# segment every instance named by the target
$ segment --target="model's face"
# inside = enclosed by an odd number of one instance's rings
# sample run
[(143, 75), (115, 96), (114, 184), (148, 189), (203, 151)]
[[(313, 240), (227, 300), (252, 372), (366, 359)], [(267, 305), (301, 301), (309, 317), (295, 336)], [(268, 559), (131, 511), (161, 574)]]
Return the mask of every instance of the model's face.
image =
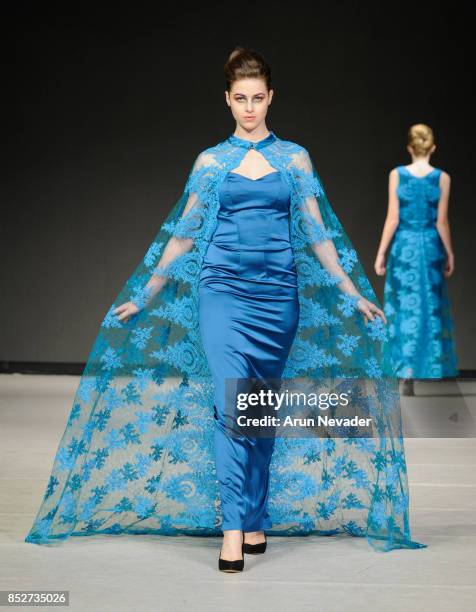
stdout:
[(265, 80), (258, 78), (246, 78), (234, 82), (230, 91), (225, 91), (226, 101), (236, 121), (243, 129), (252, 130), (259, 126), (265, 119), (273, 94), (273, 89), (267, 90)]

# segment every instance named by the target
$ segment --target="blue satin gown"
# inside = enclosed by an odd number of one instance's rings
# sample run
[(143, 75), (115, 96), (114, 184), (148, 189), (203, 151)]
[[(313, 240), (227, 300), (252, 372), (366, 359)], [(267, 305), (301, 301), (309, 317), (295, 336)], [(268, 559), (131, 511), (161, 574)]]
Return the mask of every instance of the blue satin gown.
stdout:
[(199, 283), (199, 320), (201, 337), (214, 382), (214, 438), (216, 469), (221, 498), (222, 530), (237, 529), (248, 532), (269, 529), (272, 525), (266, 507), (268, 492), (269, 466), (274, 446), (274, 438), (251, 438), (247, 436), (230, 436), (226, 429), (225, 400), (225, 379), (230, 378), (280, 378), (296, 332), (299, 318), (297, 274), (290, 242), (289, 214), (290, 198), (289, 187), (279, 171), (269, 173), (255, 180), (230, 171), (221, 184), (217, 225), (204, 258)]
[(453, 322), (444, 270), (446, 259), (446, 252), (436, 226), (438, 204), (441, 194), (439, 185), (441, 170), (436, 168), (423, 177), (416, 177), (403, 165), (397, 168), (399, 178), (397, 193), (399, 204), (399, 224), (395, 233), (388, 257), (384, 293), (384, 311), (388, 321), (389, 341), (384, 344), (384, 369), (386, 373), (400, 377), (418, 379), (452, 377), (458, 374)]

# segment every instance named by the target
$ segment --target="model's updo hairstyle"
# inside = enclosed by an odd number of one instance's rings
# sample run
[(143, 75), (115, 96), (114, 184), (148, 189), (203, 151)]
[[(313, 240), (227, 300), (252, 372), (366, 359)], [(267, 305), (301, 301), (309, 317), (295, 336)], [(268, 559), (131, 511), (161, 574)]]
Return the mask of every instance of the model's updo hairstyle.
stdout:
[(268, 92), (271, 87), (271, 68), (262, 55), (252, 49), (237, 46), (230, 54), (224, 68), (227, 91), (230, 91), (233, 83), (239, 79), (248, 78), (260, 78), (264, 79)]
[(427, 155), (434, 144), (434, 135), (432, 129), (428, 126), (424, 124), (416, 124), (411, 126), (408, 132), (408, 144), (412, 149), (415, 155), (419, 156), (422, 155)]

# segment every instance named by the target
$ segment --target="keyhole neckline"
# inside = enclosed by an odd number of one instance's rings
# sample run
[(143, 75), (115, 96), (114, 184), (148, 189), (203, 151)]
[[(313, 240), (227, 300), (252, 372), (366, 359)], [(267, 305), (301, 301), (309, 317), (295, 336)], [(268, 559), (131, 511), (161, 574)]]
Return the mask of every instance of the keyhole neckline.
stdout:
[(229, 136), (228, 140), (231, 144), (249, 149), (253, 148), (258, 150), (267, 146), (273, 142), (277, 139), (277, 137), (274, 132), (270, 130), (269, 134), (264, 138), (258, 141), (252, 141), (245, 139), (239, 137), (234, 134)]

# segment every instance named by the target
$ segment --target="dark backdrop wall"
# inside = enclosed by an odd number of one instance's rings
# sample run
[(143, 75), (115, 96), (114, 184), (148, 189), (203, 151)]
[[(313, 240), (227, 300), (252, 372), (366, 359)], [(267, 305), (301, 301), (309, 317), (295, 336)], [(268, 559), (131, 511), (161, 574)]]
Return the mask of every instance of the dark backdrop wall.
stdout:
[(223, 62), (237, 43), (261, 51), (273, 66), (275, 95), (266, 124), (282, 138), (299, 142), (309, 149), (336, 211), (359, 254), (380, 300), (383, 296), (383, 278), (375, 276), (373, 264), (386, 211), (388, 172), (396, 165), (410, 162), (405, 149), (406, 130), (414, 122), (426, 122), (434, 128), (438, 146), (432, 162), (452, 175), (450, 216), (457, 269), (449, 284), (455, 319), (460, 367), (476, 370), (475, 327), (476, 293), (474, 283), (475, 240), (474, 167), (474, 101), (470, 93), (472, 76), (469, 58), (471, 20), (464, 5), (344, 2), (299, 4), (281, 8), (269, 3), (248, 6), (207, 2), (167, 13), (167, 4), (158, 12), (122, 10), (47, 8), (24, 3), (3, 17), (9, 39), (10, 106), (6, 118), (7, 144), (2, 185), (1, 361), (85, 362), (102, 319), (179, 197), (196, 154), (230, 135), (236, 126), (224, 100)]

